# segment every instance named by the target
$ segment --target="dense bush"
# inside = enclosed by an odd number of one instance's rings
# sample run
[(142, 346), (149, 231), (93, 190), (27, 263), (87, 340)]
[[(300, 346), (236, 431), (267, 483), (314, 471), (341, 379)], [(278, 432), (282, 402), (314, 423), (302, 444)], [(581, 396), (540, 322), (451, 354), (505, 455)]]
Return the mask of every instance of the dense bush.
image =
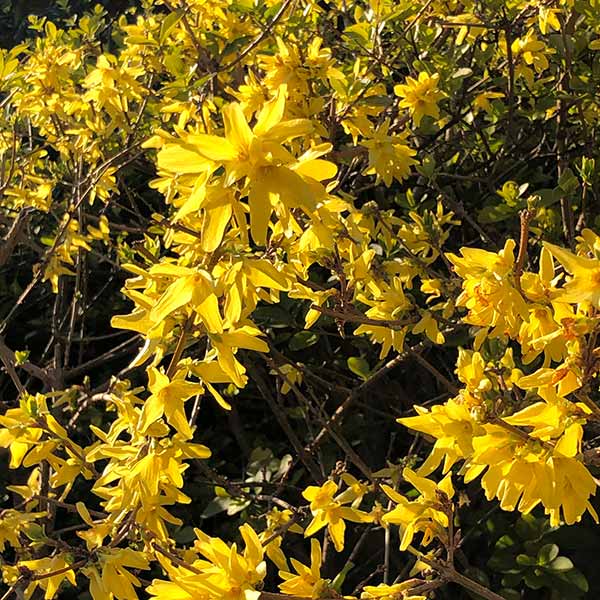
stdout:
[(596, 160), (600, 111), (600, 2), (596, 0), (370, 0), (148, 0), (98, 3), (1, 2), (0, 101), (0, 397), (0, 540), (1, 598), (59, 598), (203, 600), (501, 598), (596, 598), (600, 588), (594, 557), (600, 549), (596, 500), (599, 430), (600, 222)]

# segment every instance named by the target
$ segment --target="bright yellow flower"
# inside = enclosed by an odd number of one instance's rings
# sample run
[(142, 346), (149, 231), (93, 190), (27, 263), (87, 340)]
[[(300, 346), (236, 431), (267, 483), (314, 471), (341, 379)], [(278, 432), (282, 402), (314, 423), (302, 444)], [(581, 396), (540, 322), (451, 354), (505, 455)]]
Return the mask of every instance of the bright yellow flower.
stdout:
[[(468, 463), (464, 478), (467, 483), (486, 471), (480, 482), (488, 499), (497, 498), (502, 509), (510, 511), (517, 509), (525, 515), (541, 502), (554, 525), (558, 524), (562, 515), (567, 524), (572, 524), (580, 520), (586, 509), (597, 521), (597, 516), (589, 501), (589, 496), (595, 493), (596, 485), (590, 473), (575, 455), (580, 447), (583, 430), (577, 422), (566, 427), (562, 436), (560, 423), (554, 430), (537, 425), (540, 436), (536, 435), (536, 422), (541, 408), (535, 405), (506, 419), (506, 423), (535, 428), (528, 440), (500, 425), (485, 424), (486, 433), (473, 439), (474, 452)], [(554, 447), (544, 442), (552, 433), (559, 436)], [(554, 409), (541, 407), (542, 411), (551, 411)]]
[(361, 595), (361, 600), (426, 600), (428, 597), (420, 595), (416, 596), (411, 593), (411, 589), (415, 586), (415, 581), (408, 581), (389, 585), (381, 584), (377, 586), (365, 586)]
[(137, 600), (138, 596), (133, 587), (141, 586), (140, 580), (130, 572), (128, 568), (146, 570), (150, 568), (144, 553), (127, 548), (98, 548), (97, 553), (97, 564), (84, 567), (81, 572), (91, 580), (89, 589), (93, 600), (111, 600), (115, 598), (119, 600)]
[(438, 89), (439, 74), (435, 73), (431, 76), (425, 72), (420, 72), (417, 79), (410, 77), (406, 77), (406, 83), (394, 86), (394, 93), (402, 99), (399, 105), (402, 108), (408, 108), (415, 124), (418, 128), (423, 116), (430, 116), (435, 119), (439, 118), (439, 110), (438, 103), (440, 99), (444, 97), (444, 93)]
[(396, 505), (394, 509), (384, 515), (383, 522), (401, 526), (402, 535), (400, 547), (402, 551), (406, 550), (411, 543), (415, 534), (422, 531), (424, 535), (422, 545), (427, 546), (434, 537), (444, 538), (445, 530), (448, 526), (448, 515), (441, 503), (443, 498), (451, 499), (454, 494), (450, 472), (438, 484), (418, 475), (408, 467), (403, 470), (403, 477), (417, 489), (421, 495), (417, 500), (411, 501), (388, 486), (383, 485), (382, 489)]
[(515, 241), (509, 238), (498, 254), (481, 249), (461, 248), (462, 257), (448, 252), (447, 257), (454, 266), (456, 272), (463, 280), (463, 290), (457, 301), (457, 306), (464, 306), (469, 310), (464, 322), (485, 327), (494, 327), (490, 335), (495, 336), (508, 334), (516, 337), (522, 321), (528, 318), (527, 306), (521, 294), (516, 288), (513, 273)]
[(406, 144), (406, 135), (388, 135), (389, 121), (387, 118), (370, 136), (360, 142), (361, 145), (369, 149), (368, 155), (369, 163), (364, 175), (375, 174), (384, 182), (389, 187), (395, 178), (400, 183), (410, 175), (410, 167), (419, 163), (413, 158), (417, 152)]
[(596, 308), (600, 308), (600, 260), (596, 258), (590, 258), (578, 256), (567, 250), (553, 244), (545, 243), (544, 245), (561, 264), (570, 275), (570, 277), (557, 295), (557, 299), (564, 302), (578, 303), (587, 302)]
[(444, 459), (443, 473), (447, 473), (458, 460), (470, 457), (473, 451), (473, 438), (484, 431), (482, 427), (474, 418), (468, 407), (457, 399), (450, 399), (443, 405), (435, 405), (429, 410), (423, 407), (415, 406), (418, 416), (398, 419), (398, 422), (407, 427), (434, 437), (436, 441), (429, 456), (417, 472), (421, 475), (426, 476), (432, 473)]
[(326, 144), (312, 148), (297, 159), (281, 144), (312, 133), (313, 127), (308, 119), (283, 120), (287, 93), (285, 86), (281, 86), (274, 99), (266, 103), (257, 118), (256, 125), (251, 129), (239, 103), (231, 103), (223, 108), (225, 137), (203, 134), (185, 134), (183, 144), (169, 146), (158, 154), (159, 166), (173, 169), (172, 161), (185, 162), (180, 156), (192, 152), (209, 161), (208, 166), (200, 165), (198, 169), (213, 172), (222, 165), (225, 169), (225, 184), (229, 186), (241, 181), (250, 209), (250, 227), (253, 239), (258, 245), (265, 245), (269, 222), (272, 212), (282, 203), (286, 210), (299, 208), (308, 213), (316, 207), (316, 198), (325, 192), (316, 182), (335, 177), (337, 169), (334, 164), (318, 158), (330, 150), (330, 146)]
[(286, 557), (281, 548), (281, 544), (283, 535), (274, 535), (283, 528), (288, 532), (299, 534), (303, 534), (303, 529), (296, 523), (289, 525), (292, 518), (292, 512), (286, 509), (281, 511), (276, 508), (274, 508), (266, 514), (267, 528), (259, 534), (259, 538), (264, 546), (265, 540), (271, 540), (265, 547), (265, 551), (269, 559), (277, 566), (280, 571), (284, 571), (289, 569)]
[(356, 522), (370, 522), (371, 518), (368, 514), (351, 507), (343, 506), (341, 502), (348, 503), (354, 498), (345, 498), (339, 499), (334, 497), (338, 490), (337, 484), (331, 480), (320, 486), (308, 486), (302, 493), (303, 497), (310, 502), (310, 508), (313, 518), (305, 531), (305, 537), (310, 537), (326, 526), (337, 551), (341, 552), (344, 546), (345, 520)]
[(281, 593), (315, 599), (321, 598), (328, 588), (329, 580), (325, 580), (321, 578), (320, 571), (322, 559), (321, 548), (319, 541), (315, 539), (311, 539), (311, 563), (309, 567), (292, 558), (291, 563), (297, 574), (284, 571), (279, 571), (279, 576), (285, 581), (278, 585)]
[(263, 559), (264, 551), (256, 532), (247, 523), (239, 529), (245, 544), (244, 552), (239, 554), (236, 544), (229, 546), (219, 538), (211, 537), (196, 529), (197, 540), (194, 547), (204, 558), (193, 561), (192, 565), (200, 574), (194, 573), (184, 567), (175, 567), (166, 564), (171, 581), (154, 580), (147, 590), (155, 599), (174, 598), (181, 600), (259, 600), (263, 580), (266, 574), (266, 564)]

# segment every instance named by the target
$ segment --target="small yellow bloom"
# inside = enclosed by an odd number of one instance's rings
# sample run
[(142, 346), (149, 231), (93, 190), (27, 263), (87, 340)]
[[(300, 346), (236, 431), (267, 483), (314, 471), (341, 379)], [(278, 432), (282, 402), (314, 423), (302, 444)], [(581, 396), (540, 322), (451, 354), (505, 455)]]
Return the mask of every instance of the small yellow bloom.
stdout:
[(561, 293), (557, 294), (557, 299), (564, 302), (576, 303), (587, 302), (596, 308), (600, 308), (600, 260), (596, 258), (590, 258), (578, 256), (563, 248), (546, 242), (544, 245), (559, 262), (560, 262), (571, 277), (563, 287)]
[(341, 552), (344, 546), (345, 520), (356, 522), (368, 522), (372, 520), (369, 514), (351, 507), (341, 505), (353, 500), (354, 496), (342, 497), (334, 497), (338, 490), (337, 483), (328, 480), (323, 486), (308, 486), (301, 495), (310, 502), (310, 508), (313, 518), (305, 531), (305, 537), (310, 537), (326, 526), (334, 544), (336, 551)]
[(297, 574), (285, 571), (280, 571), (279, 576), (285, 581), (279, 585), (280, 591), (284, 594), (317, 599), (321, 597), (328, 587), (329, 581), (321, 578), (320, 570), (322, 561), (321, 547), (318, 540), (312, 538), (311, 543), (311, 563), (310, 567), (304, 565), (298, 561), (292, 558), (291, 562)]
[(415, 487), (422, 495), (416, 500), (411, 501), (388, 486), (384, 485), (382, 489), (397, 506), (383, 517), (383, 522), (399, 525), (402, 530), (400, 549), (404, 552), (412, 542), (414, 535), (420, 531), (424, 532), (422, 546), (427, 546), (434, 537), (443, 537), (445, 529), (448, 525), (448, 516), (442, 505), (442, 498), (450, 499), (454, 494), (450, 473), (445, 476), (439, 484), (418, 475), (408, 467), (403, 470), (403, 477)]
[(435, 119), (439, 118), (439, 108), (437, 102), (446, 95), (438, 89), (439, 75), (437, 72), (431, 76), (425, 72), (421, 72), (418, 76), (418, 80), (408, 76), (405, 84), (399, 84), (394, 87), (394, 92), (402, 99), (399, 105), (400, 107), (409, 109), (415, 126), (419, 126), (423, 116), (430, 116)]

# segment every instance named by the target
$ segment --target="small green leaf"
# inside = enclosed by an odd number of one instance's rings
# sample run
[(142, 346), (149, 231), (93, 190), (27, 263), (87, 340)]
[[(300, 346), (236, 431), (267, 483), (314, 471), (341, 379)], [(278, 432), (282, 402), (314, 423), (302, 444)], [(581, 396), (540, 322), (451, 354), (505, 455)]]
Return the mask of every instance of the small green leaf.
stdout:
[(527, 586), (533, 589), (540, 589), (545, 586), (547, 586), (547, 582), (545, 577), (534, 572), (531, 572), (526, 574), (524, 579)]
[(435, 159), (431, 156), (428, 155), (423, 158), (421, 165), (417, 166), (416, 168), (419, 173), (425, 177), (429, 179), (433, 178), (435, 172), (436, 164)]
[(159, 39), (160, 43), (163, 44), (171, 31), (183, 16), (184, 13), (182, 9), (179, 9), (172, 12), (168, 15), (165, 18), (162, 22), (160, 30)]
[(521, 594), (517, 590), (510, 588), (504, 588), (499, 591), (499, 595), (506, 599), (507, 600), (520, 600), (521, 598)]
[(502, 585), (506, 587), (514, 587), (518, 586), (520, 582), (523, 578), (523, 575), (519, 572), (515, 573), (510, 573), (505, 575), (502, 579)]
[(185, 526), (180, 529), (174, 533), (174, 538), (178, 543), (183, 545), (186, 544), (190, 544), (195, 541), (196, 537), (193, 527), (189, 526)]
[(344, 566), (340, 572), (336, 575), (332, 582), (331, 586), (335, 591), (339, 593), (348, 573), (350, 572), (355, 565), (352, 561), (348, 561)]
[(471, 68), (465, 67), (457, 70), (457, 71), (453, 73), (452, 78), (453, 79), (459, 79), (468, 77), (472, 75), (473, 74), (473, 70)]
[(532, 566), (537, 564), (537, 563), (536, 559), (525, 554), (521, 554), (517, 555), (516, 560), (517, 564), (523, 566)]
[(547, 544), (541, 547), (537, 555), (538, 563), (540, 565), (546, 565), (550, 563), (556, 559), (558, 555), (559, 551), (559, 547), (555, 544)]
[(566, 168), (560, 177), (558, 182), (558, 186), (565, 194), (570, 194), (576, 191), (579, 185), (578, 179), (570, 168)]
[(482, 224), (489, 224), (503, 221), (513, 217), (524, 207), (524, 203), (520, 203), (515, 206), (510, 206), (506, 204), (501, 204), (492, 206), (488, 206), (481, 209), (478, 214), (478, 221)]
[(302, 331), (297, 333), (290, 339), (289, 344), (289, 349), (292, 351), (297, 351), (305, 349), (317, 343), (318, 339), (318, 335), (316, 333), (308, 331)]
[(569, 583), (576, 587), (580, 590), (587, 593), (589, 589), (589, 585), (585, 576), (581, 572), (576, 569), (574, 569), (564, 574)]
[(36, 523), (29, 523), (24, 527), (23, 531), (28, 538), (32, 541), (37, 542), (35, 541), (40, 541), (46, 538), (46, 535), (43, 527)]
[(365, 381), (367, 380), (370, 374), (370, 368), (368, 362), (364, 359), (360, 357), (349, 357), (347, 360), (347, 365), (350, 371)]
[(552, 560), (549, 566), (552, 570), (559, 571), (567, 571), (573, 568), (574, 566), (572, 562), (569, 558), (563, 556), (559, 556)]

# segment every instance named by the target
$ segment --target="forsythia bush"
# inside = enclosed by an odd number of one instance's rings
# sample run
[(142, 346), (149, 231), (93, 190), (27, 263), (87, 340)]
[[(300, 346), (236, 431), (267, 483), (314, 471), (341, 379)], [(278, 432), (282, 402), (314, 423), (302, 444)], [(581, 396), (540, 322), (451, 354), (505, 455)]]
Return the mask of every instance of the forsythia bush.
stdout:
[(0, 461), (1, 600), (51, 598), (210, 600), (500, 598), (595, 598), (600, 590), (594, 555), (600, 548), (596, 493), (600, 448), (600, 211), (596, 157), (600, 134), (600, 2), (596, 0), (142, 0), (107, 10), (97, 4), (57, 2), (50, 13), (15, 2), (14, 41), (0, 51)]

